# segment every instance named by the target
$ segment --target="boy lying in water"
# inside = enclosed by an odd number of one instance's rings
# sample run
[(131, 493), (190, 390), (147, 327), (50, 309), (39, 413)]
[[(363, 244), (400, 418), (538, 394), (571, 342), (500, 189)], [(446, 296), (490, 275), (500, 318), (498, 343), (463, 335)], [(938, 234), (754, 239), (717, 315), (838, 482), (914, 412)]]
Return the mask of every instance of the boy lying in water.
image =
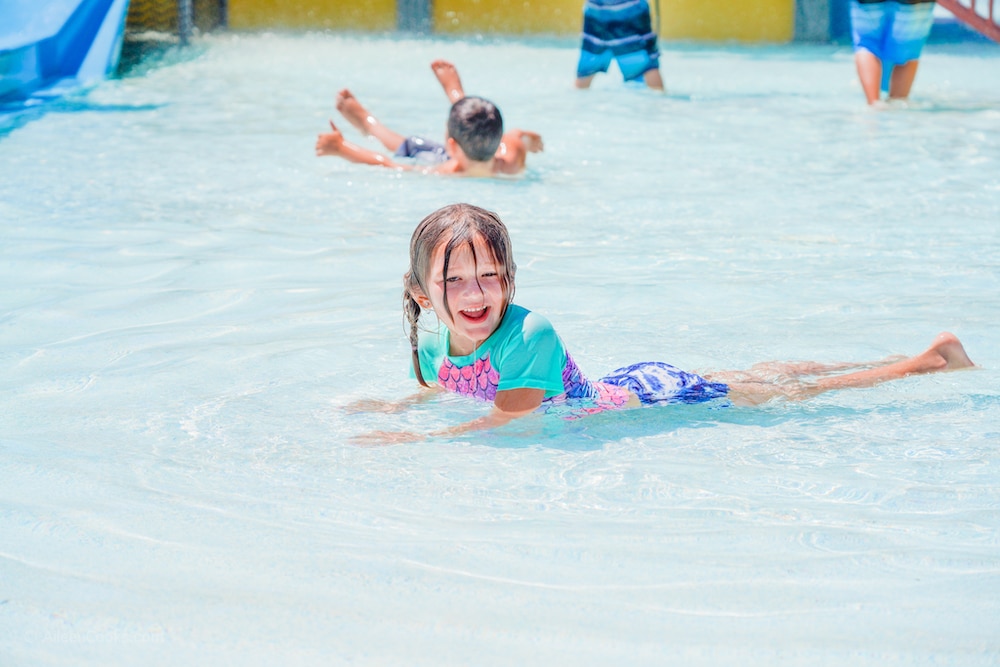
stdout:
[(415, 158), (416, 164), (401, 164), (379, 153), (348, 142), (331, 120), (332, 132), (319, 135), (316, 144), (316, 156), (339, 156), (352, 162), (433, 173), (483, 177), (518, 174), (524, 169), (528, 152), (539, 152), (543, 150), (542, 138), (537, 133), (516, 129), (504, 133), (501, 113), (493, 103), (483, 98), (466, 96), (456, 69), (449, 61), (437, 60), (430, 66), (452, 104), (448, 119), (446, 141), (441, 144), (416, 136), (406, 137), (385, 126), (366, 110), (350, 91), (345, 89), (338, 93), (336, 107), (349, 122), (365, 135), (374, 137), (399, 158)]

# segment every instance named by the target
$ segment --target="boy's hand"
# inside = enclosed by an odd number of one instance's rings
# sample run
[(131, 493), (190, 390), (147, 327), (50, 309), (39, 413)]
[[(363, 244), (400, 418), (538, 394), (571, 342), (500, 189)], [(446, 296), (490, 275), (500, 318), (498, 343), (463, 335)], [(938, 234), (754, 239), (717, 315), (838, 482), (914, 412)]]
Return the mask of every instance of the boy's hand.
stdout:
[(339, 155), (342, 151), (344, 140), (342, 133), (336, 127), (331, 120), (330, 122), (332, 132), (318, 135), (315, 150), (317, 156), (332, 156)]
[(534, 132), (521, 130), (521, 139), (526, 149), (530, 152), (542, 152), (544, 147), (540, 134)]

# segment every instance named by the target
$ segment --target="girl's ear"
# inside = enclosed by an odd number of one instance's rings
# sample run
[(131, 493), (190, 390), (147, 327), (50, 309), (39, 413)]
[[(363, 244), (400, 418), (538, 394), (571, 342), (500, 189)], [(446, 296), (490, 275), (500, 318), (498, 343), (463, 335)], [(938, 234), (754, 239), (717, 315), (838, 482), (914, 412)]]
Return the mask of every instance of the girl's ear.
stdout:
[(410, 288), (410, 295), (418, 304), (422, 308), (432, 310), (432, 304), (429, 298), (417, 287)]

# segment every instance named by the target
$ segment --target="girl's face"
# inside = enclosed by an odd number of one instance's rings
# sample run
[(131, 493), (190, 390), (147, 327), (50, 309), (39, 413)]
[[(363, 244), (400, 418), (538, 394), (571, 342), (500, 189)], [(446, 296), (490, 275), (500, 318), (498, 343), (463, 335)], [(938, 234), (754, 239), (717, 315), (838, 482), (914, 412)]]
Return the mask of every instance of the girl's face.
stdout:
[[(450, 254), (447, 279), (444, 275), (444, 257), (448, 238), (439, 244), (432, 255), (427, 283), (429, 294), (426, 295), (438, 318), (446, 325), (450, 332), (450, 354), (457, 356), (470, 354), (498, 328), (506, 304), (501, 277), (502, 267), (496, 264), (484, 239), (480, 236), (475, 236), (472, 249), (466, 244), (455, 247)], [(448, 308), (444, 308), (446, 296)]]

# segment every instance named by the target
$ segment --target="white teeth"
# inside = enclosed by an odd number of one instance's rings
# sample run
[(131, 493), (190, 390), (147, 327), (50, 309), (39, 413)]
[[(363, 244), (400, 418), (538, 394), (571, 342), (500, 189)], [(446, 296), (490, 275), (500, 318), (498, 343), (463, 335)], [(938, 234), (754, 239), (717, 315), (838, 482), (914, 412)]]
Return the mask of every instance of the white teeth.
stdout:
[(473, 308), (463, 309), (462, 312), (468, 313), (470, 314), (483, 312), (486, 308), (485, 306), (481, 306), (483, 307)]

